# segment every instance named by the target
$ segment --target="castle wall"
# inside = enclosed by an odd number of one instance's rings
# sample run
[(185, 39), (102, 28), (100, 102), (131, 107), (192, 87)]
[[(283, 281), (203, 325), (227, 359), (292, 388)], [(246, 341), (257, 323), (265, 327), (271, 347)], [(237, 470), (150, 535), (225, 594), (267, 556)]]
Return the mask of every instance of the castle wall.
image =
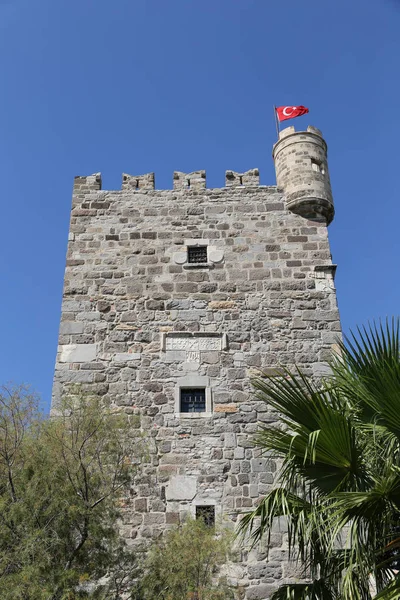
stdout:
[[(123, 531), (130, 545), (139, 546), (202, 505), (215, 506), (216, 517), (234, 523), (238, 513), (255, 505), (258, 499), (272, 489), (277, 463), (253, 448), (251, 437), (260, 426), (276, 422), (278, 416), (252, 394), (250, 380), (260, 369), (268, 373), (280, 365), (297, 365), (310, 375), (318, 376), (326, 371), (326, 362), (340, 330), (327, 228), (320, 222), (309, 221), (287, 210), (282, 190), (258, 185), (258, 170), (242, 174), (227, 171), (227, 188), (207, 190), (204, 172), (174, 174), (174, 190), (154, 190), (154, 176), (124, 176), (122, 191), (102, 191), (99, 175), (75, 179), (53, 402), (71, 382), (101, 395), (121, 410), (141, 415), (141, 424), (149, 439), (149, 457), (139, 482), (132, 490)], [(237, 582), (246, 586), (246, 600), (266, 599), (279, 581), (292, 575), (282, 533), (274, 532), (268, 564), (257, 550), (247, 557), (245, 552), (235, 570)], [(180, 388), (205, 388), (207, 409), (202, 413), (180, 413)], [(187, 263), (187, 246), (207, 246), (207, 264), (198, 265)]]

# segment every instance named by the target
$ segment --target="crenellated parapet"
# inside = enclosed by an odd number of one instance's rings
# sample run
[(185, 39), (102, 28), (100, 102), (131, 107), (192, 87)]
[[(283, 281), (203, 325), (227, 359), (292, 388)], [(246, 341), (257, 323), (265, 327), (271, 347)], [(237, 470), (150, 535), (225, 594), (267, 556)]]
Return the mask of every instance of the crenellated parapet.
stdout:
[(142, 175), (135, 176), (124, 173), (122, 179), (122, 190), (141, 190), (139, 191), (148, 190), (155, 190), (155, 177), (153, 172)]
[(206, 188), (206, 174), (205, 170), (201, 170), (189, 173), (186, 173), (175, 171), (173, 175), (173, 186), (174, 190), (202, 190)]
[(86, 193), (92, 191), (98, 191), (102, 189), (102, 182), (101, 173), (97, 173), (87, 176), (76, 176), (74, 179), (74, 193)]
[[(173, 189), (177, 191), (200, 191), (206, 189), (206, 170), (200, 170), (187, 173), (176, 171), (173, 174)], [(150, 173), (139, 175), (122, 174), (122, 191), (135, 192), (139, 192), (155, 190), (155, 176), (154, 171)], [(256, 187), (260, 185), (259, 176), (259, 170), (255, 168), (241, 173), (230, 170), (225, 171), (225, 187)], [(93, 191), (98, 191), (102, 190), (102, 182), (101, 173), (97, 173), (87, 176), (76, 176), (74, 182), (74, 194), (82, 194)]]
[[(310, 125), (306, 131), (297, 131), (291, 126), (280, 131), (278, 140), (273, 147), (273, 157), (276, 171), (277, 187), (283, 190), (286, 209), (307, 219), (320, 222), (329, 225), (334, 216), (334, 206), (328, 167), (327, 152), (327, 145), (320, 130)], [(229, 188), (236, 197), (242, 188), (248, 188), (243, 190), (243, 197), (260, 187), (260, 176), (257, 167), (243, 172), (229, 170), (225, 171), (225, 189)], [(182, 194), (195, 195), (206, 191), (206, 170), (199, 170), (191, 172), (173, 171), (173, 190)], [(147, 194), (155, 191), (155, 174), (152, 172), (139, 175), (122, 174), (122, 192)], [(101, 173), (97, 173), (87, 176), (75, 177), (74, 194), (79, 201), (79, 196), (102, 190)]]
[(252, 186), (259, 186), (259, 169), (251, 169), (242, 173), (233, 171), (231, 170), (227, 170), (225, 176), (225, 183), (226, 187), (241, 186), (251, 187)]

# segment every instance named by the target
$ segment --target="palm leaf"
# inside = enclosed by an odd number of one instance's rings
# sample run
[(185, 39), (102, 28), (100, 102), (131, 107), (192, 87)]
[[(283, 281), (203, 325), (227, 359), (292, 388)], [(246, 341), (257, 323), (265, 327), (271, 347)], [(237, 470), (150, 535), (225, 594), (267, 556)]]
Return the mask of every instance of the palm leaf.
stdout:
[(374, 598), (374, 600), (398, 600), (400, 597), (400, 576), (399, 574), (392, 578), (391, 582), (382, 589)]
[(268, 548), (270, 541), (270, 536), (273, 525), (277, 518), (285, 517), (286, 521), (286, 525), (289, 537), (289, 552), (295, 543), (300, 546), (300, 550), (307, 536), (308, 517), (310, 513), (310, 504), (302, 498), (282, 488), (277, 488), (264, 497), (255, 509), (243, 515), (238, 528), (238, 535), (243, 538), (249, 536), (252, 547), (261, 541), (265, 532), (267, 536), (266, 543)]
[(257, 446), (283, 459), (282, 480), (291, 486), (295, 485), (296, 476), (303, 478), (325, 493), (338, 489), (356, 489), (363, 488), (366, 475), (364, 467), (362, 439), (357, 437), (357, 432), (348, 416), (348, 407), (336, 390), (326, 385), (322, 389), (318, 389), (298, 370), (295, 375), (285, 372), (285, 376), (259, 378), (254, 381), (254, 385), (258, 391), (258, 397), (280, 412), (285, 429), (277, 427), (263, 429), (256, 438)]
[(349, 338), (340, 343), (340, 352), (334, 359), (331, 365), (335, 378), (335, 384), (340, 386), (352, 403), (359, 408), (364, 420), (369, 423), (378, 423), (400, 438), (400, 362), (399, 358), (400, 348), (400, 322), (398, 318), (384, 324), (373, 324), (368, 328), (358, 329), (358, 335), (351, 333)]
[(336, 592), (330, 588), (328, 584), (323, 580), (316, 580), (311, 583), (300, 583), (284, 585), (279, 588), (271, 597), (271, 600), (338, 600), (338, 596)]
[(400, 579), (393, 579), (400, 548), (400, 351), (399, 318), (361, 329), (340, 344), (340, 352), (332, 361), (332, 377), (315, 384), (297, 369), (294, 374), (282, 368), (274, 377), (261, 377), (253, 382), (259, 397), (281, 415), (281, 425), (262, 429), (256, 438), (256, 446), (266, 453), (280, 459), (279, 488), (268, 495), (253, 512), (244, 516), (241, 526), (254, 544), (266, 534), (267, 542), (277, 517), (284, 516), (288, 535), (290, 552), (304, 562), (305, 571), (313, 581), (309, 583), (282, 586), (274, 596), (274, 600), (321, 600), (333, 598), (339, 600), (371, 600), (370, 583), (374, 580), (378, 593), (377, 600), (392, 600), (400, 598)]

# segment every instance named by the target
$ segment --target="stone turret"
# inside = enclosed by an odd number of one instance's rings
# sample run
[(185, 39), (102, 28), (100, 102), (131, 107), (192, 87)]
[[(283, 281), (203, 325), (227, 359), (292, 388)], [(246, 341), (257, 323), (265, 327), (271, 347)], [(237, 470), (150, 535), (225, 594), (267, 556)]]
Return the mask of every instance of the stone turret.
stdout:
[(306, 218), (313, 220), (324, 221), (328, 224), (332, 221), (334, 214), (334, 208), (327, 161), (327, 145), (320, 130), (310, 126), (304, 131), (296, 132), (293, 126), (281, 130), (279, 139), (273, 148), (273, 155), (276, 171), (277, 185), (284, 190), (286, 198), (286, 205), (289, 210)]

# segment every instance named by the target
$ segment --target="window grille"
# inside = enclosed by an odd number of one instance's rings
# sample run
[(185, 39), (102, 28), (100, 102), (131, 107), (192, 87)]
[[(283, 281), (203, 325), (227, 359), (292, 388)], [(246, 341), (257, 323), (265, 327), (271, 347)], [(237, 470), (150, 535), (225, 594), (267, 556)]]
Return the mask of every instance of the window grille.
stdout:
[(181, 389), (180, 393), (181, 407), (181, 413), (188, 413), (205, 412), (206, 405), (205, 388), (194, 388), (190, 389)]
[(213, 506), (196, 506), (196, 519), (202, 519), (206, 526), (210, 527), (214, 527), (215, 525), (215, 507)]
[(207, 263), (207, 246), (189, 246), (188, 249), (188, 262), (191, 263)]

